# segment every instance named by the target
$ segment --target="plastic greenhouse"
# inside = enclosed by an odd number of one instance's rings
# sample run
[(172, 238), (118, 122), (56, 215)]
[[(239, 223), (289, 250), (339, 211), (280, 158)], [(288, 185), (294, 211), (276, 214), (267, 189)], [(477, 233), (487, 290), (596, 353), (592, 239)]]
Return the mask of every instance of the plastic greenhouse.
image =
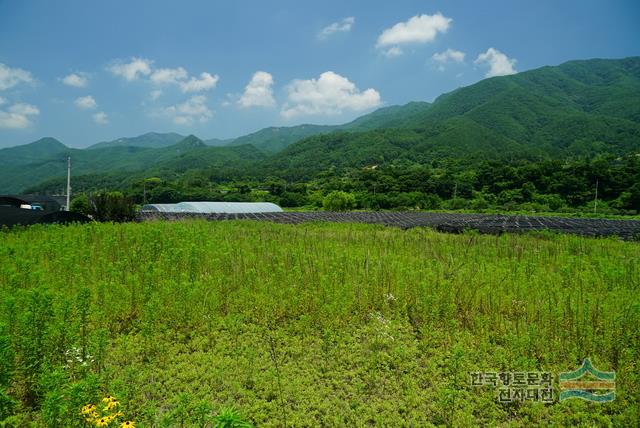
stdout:
[(283, 212), (282, 208), (273, 203), (263, 202), (182, 202), (174, 204), (151, 204), (143, 205), (141, 209), (144, 212), (182, 213), (198, 213), (209, 214), (222, 213), (226, 214), (245, 213), (262, 213)]

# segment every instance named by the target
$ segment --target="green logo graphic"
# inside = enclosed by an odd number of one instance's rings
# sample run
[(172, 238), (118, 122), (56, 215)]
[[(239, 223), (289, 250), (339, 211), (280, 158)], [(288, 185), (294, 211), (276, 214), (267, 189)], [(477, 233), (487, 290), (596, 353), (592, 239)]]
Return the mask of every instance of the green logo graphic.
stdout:
[[(560, 391), (559, 400), (561, 401), (573, 398), (578, 398), (589, 401), (596, 402), (609, 402), (615, 400), (615, 372), (605, 372), (597, 370), (592, 364), (589, 358), (586, 358), (580, 367), (574, 371), (560, 373), (559, 378)], [(585, 380), (584, 377), (591, 378), (595, 380)]]

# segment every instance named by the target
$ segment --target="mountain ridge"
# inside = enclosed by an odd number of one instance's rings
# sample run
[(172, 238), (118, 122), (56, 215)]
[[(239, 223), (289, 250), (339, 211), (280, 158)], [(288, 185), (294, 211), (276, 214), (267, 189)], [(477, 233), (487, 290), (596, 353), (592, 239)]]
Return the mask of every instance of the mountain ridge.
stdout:
[[(243, 166), (243, 172), (262, 176), (277, 175), (292, 178), (309, 178), (326, 167), (356, 167), (404, 159), (424, 163), (447, 158), (477, 158), (594, 156), (599, 153), (623, 154), (640, 150), (640, 56), (617, 60), (586, 60), (570, 61), (557, 66), (547, 66), (514, 75), (490, 78), (439, 96), (433, 103), (413, 102), (400, 106), (387, 106), (345, 124), (333, 126), (304, 124), (292, 127), (269, 127), (214, 147), (194, 136), (185, 137), (173, 145), (157, 148), (116, 145), (112, 147), (94, 147), (89, 150), (70, 149), (54, 139), (34, 144), (12, 158), (32, 163), (37, 171), (52, 158), (72, 153), (82, 163), (91, 164), (91, 152), (100, 156), (92, 173), (150, 170), (166, 162), (165, 172), (179, 164), (181, 171), (187, 170), (190, 158), (195, 168), (207, 168), (206, 161), (220, 166), (217, 156)], [(24, 183), (26, 179), (15, 180), (4, 171), (0, 175), (0, 183), (11, 183), (14, 192), (16, 183)], [(52, 178), (43, 173), (33, 175), (33, 180)], [(250, 165), (238, 158), (239, 153), (255, 162)], [(237, 152), (219, 149), (241, 147)], [(11, 149), (2, 149), (0, 153), (11, 154)], [(82, 166), (76, 173), (88, 170)], [(211, 143), (220, 144), (222, 140), (215, 140)], [(186, 139), (191, 142), (178, 145)], [(51, 147), (43, 151), (48, 142)], [(7, 191), (6, 184), (0, 191)]]

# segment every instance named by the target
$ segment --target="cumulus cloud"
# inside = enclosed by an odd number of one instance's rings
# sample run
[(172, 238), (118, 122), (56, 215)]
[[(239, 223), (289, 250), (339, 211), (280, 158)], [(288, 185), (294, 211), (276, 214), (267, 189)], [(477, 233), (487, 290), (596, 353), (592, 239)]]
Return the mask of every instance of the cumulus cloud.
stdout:
[(163, 92), (162, 90), (157, 89), (152, 91), (151, 90), (150, 96), (152, 100), (156, 100), (162, 96)]
[(191, 125), (197, 121), (203, 123), (209, 121), (213, 116), (213, 112), (207, 107), (206, 103), (207, 99), (204, 95), (196, 95), (198, 96), (193, 96), (183, 103), (168, 107), (164, 109), (164, 114), (172, 119), (177, 125)]
[(391, 55), (391, 50), (402, 45), (413, 44), (422, 44), (434, 41), (436, 37), (439, 33), (445, 33), (448, 29), (453, 19), (443, 16), (440, 12), (433, 15), (417, 15), (404, 22), (400, 22), (384, 30), (379, 36), (377, 40), (376, 47), (383, 50), (389, 56), (397, 56), (401, 51), (397, 50)]
[[(204, 72), (197, 76), (190, 76), (186, 69), (182, 67), (172, 68), (154, 68), (152, 60), (140, 58), (134, 58), (128, 63), (117, 62), (108, 68), (113, 74), (124, 78), (129, 81), (132, 81), (142, 77), (148, 77), (148, 81), (155, 85), (161, 86), (172, 85), (178, 86), (184, 93), (193, 92), (203, 92), (215, 88), (220, 76)], [(163, 93), (158, 90), (151, 93), (152, 99), (156, 99)]]
[(11, 129), (22, 129), (26, 128), (32, 124), (31, 118), (39, 115), (40, 111), (36, 106), (24, 103), (17, 103), (14, 104), (6, 110), (0, 110), (0, 128)]
[(336, 33), (346, 32), (350, 31), (355, 22), (355, 17), (348, 17), (341, 20), (342, 21), (335, 22), (322, 29), (318, 35), (318, 39), (322, 40), (326, 39)]
[(276, 104), (273, 94), (273, 89), (272, 89), (274, 81), (272, 76), (270, 73), (262, 71), (257, 71), (247, 85), (243, 94), (238, 101), (238, 105), (245, 108), (254, 106), (263, 107), (271, 107)]
[(479, 55), (473, 63), (478, 64), (488, 65), (489, 69), (485, 75), (485, 77), (491, 77), (509, 75), (517, 73), (515, 69), (516, 60), (507, 57), (506, 55), (494, 48), (489, 48), (486, 52)]
[(93, 109), (97, 107), (97, 103), (93, 97), (89, 95), (89, 96), (80, 97), (75, 100), (74, 103), (77, 107), (84, 110)]
[(7, 102), (7, 100), (5, 98), (1, 97), (0, 98), (0, 106), (6, 104)]
[(14, 87), (21, 83), (25, 83), (30, 84), (35, 81), (30, 72), (19, 68), (12, 68), (0, 62), (0, 90), (6, 90)]
[(215, 88), (216, 85), (219, 79), (219, 75), (212, 75), (206, 72), (201, 73), (199, 78), (192, 77), (187, 81), (180, 83), (180, 86), (183, 92), (197, 92), (206, 91)]
[(166, 68), (154, 70), (150, 76), (151, 81), (157, 84), (179, 84), (179, 81), (187, 79), (188, 75), (187, 71), (183, 67), (179, 67), (174, 69)]
[(380, 105), (380, 94), (374, 89), (370, 88), (360, 92), (355, 85), (346, 78), (329, 70), (321, 74), (318, 79), (302, 80), (295, 80), (287, 87), (288, 99), (281, 112), (282, 116), (287, 119), (302, 115), (324, 115), (341, 114), (344, 110), (361, 111)]
[(449, 48), (445, 51), (438, 53), (432, 54), (432, 60), (438, 64), (437, 69), (440, 71), (445, 71), (447, 64), (454, 63), (464, 63), (464, 61), (466, 54), (463, 52)]
[(384, 55), (390, 58), (402, 55), (403, 54), (403, 50), (400, 48), (396, 46), (395, 46), (383, 51)]
[(148, 76), (151, 72), (151, 68), (153, 61), (142, 58), (133, 58), (127, 63), (118, 62), (108, 67), (108, 70), (116, 76), (122, 77), (128, 81), (136, 80), (140, 76)]
[(432, 57), (433, 60), (439, 63), (444, 64), (451, 62), (455, 62), (459, 63), (464, 62), (465, 57), (465, 53), (460, 51), (454, 50), (449, 48), (445, 51), (440, 53), (435, 53)]
[(88, 84), (88, 75), (85, 73), (80, 72), (76, 73), (72, 73), (64, 77), (62, 81), (65, 85), (80, 88), (85, 88)]
[(103, 124), (108, 124), (108, 115), (104, 112), (98, 112), (94, 114), (93, 115), (93, 120), (98, 124), (105, 125)]

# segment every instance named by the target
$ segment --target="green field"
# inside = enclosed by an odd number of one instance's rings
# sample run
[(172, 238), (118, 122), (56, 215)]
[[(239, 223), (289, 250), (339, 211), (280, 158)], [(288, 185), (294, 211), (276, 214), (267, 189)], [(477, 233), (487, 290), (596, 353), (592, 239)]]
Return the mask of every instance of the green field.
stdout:
[[(112, 393), (120, 400), (122, 413), (140, 426), (212, 426), (211, 417), (232, 406), (247, 421), (259, 427), (342, 426), (637, 426), (640, 416), (640, 249), (639, 243), (548, 234), (487, 236), (468, 233), (453, 236), (424, 229), (402, 230), (369, 225), (337, 224), (282, 225), (241, 221), (233, 222), (188, 222), (35, 227), (0, 232), (0, 426), (84, 427), (80, 408)], [(480, 371), (510, 372), (543, 371), (557, 373), (576, 369), (587, 356), (599, 370), (616, 372), (616, 400), (602, 404), (583, 401), (498, 403), (498, 389), (471, 386), (469, 373)]]

